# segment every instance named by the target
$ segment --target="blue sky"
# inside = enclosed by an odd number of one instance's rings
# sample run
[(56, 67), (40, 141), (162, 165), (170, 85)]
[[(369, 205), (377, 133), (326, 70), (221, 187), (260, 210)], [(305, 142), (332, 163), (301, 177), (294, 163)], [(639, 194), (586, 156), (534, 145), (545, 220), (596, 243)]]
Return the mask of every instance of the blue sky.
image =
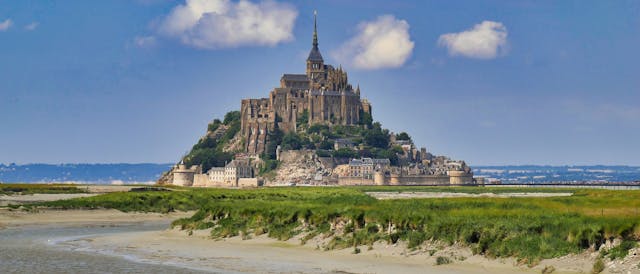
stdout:
[[(212, 119), (239, 108), (241, 98), (266, 97), (283, 73), (302, 73), (311, 42), (314, 9), (318, 10), (319, 47), (327, 63), (346, 67), (351, 82), (361, 86), (363, 96), (373, 102), (374, 118), (393, 131), (407, 130), (418, 144), (437, 154), (465, 160), (472, 165), (497, 164), (617, 164), (640, 165), (640, 1), (259, 1), (174, 1), (152, 0), (124, 1), (0, 1), (0, 163), (125, 162), (173, 162), (190, 149)], [(242, 23), (251, 27), (237, 29)]]

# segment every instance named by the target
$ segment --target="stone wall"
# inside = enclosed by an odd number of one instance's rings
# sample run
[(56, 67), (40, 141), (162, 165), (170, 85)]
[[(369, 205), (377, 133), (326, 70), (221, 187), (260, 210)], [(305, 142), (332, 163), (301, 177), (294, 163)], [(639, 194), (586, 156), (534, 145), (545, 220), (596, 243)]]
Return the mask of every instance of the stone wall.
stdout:
[(351, 185), (349, 186), (356, 185), (373, 185), (375, 184), (373, 179), (366, 179), (362, 177), (352, 177), (342, 176), (338, 178), (338, 184), (341, 185)]
[(446, 185), (450, 184), (450, 176), (424, 175), (416, 175), (414, 176), (404, 176), (398, 177), (398, 183), (401, 185)]
[(242, 188), (251, 187), (256, 187), (261, 186), (260, 181), (259, 182), (258, 178), (239, 178), (237, 184), (237, 186)]

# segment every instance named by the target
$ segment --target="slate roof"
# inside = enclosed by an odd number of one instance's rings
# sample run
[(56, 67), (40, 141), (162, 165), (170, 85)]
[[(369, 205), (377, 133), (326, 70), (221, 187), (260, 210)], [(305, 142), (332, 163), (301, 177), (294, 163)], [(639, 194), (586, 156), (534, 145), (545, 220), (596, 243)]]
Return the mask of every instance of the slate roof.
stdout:
[(318, 45), (316, 45), (312, 47), (312, 48), (307, 59), (307, 61), (323, 61), (323, 58), (317, 46)]
[(306, 74), (283, 74), (282, 79), (286, 81), (309, 81), (309, 80)]

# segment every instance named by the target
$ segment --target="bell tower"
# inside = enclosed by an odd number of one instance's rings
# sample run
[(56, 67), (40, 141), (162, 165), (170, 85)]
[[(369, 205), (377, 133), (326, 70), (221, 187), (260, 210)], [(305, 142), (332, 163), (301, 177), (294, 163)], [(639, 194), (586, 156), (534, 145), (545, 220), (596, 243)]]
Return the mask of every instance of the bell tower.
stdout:
[(323, 58), (319, 50), (318, 46), (317, 23), (317, 13), (318, 12), (314, 11), (314, 26), (313, 37), (312, 48), (306, 61), (306, 73), (308, 77), (313, 82), (318, 82), (326, 78), (324, 67), (324, 63)]

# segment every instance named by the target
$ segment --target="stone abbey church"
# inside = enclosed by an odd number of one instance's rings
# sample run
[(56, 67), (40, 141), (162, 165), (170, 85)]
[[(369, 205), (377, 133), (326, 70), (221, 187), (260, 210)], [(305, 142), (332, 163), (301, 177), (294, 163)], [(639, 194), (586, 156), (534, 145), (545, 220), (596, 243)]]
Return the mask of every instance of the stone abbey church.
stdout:
[(306, 113), (309, 124), (346, 125), (356, 125), (360, 120), (360, 116), (365, 112), (371, 114), (371, 106), (366, 99), (360, 99), (360, 89), (349, 84), (347, 74), (342, 68), (336, 68), (325, 63), (318, 47), (318, 39), (316, 21), (314, 16), (314, 26), (312, 48), (306, 60), (306, 74), (284, 74), (280, 80), (280, 87), (275, 88), (269, 93), (269, 98), (249, 99), (243, 99), (241, 103), (241, 133), (245, 140), (246, 152), (252, 154), (259, 154), (264, 152), (268, 134), (277, 127), (284, 132), (295, 131), (298, 117)]

